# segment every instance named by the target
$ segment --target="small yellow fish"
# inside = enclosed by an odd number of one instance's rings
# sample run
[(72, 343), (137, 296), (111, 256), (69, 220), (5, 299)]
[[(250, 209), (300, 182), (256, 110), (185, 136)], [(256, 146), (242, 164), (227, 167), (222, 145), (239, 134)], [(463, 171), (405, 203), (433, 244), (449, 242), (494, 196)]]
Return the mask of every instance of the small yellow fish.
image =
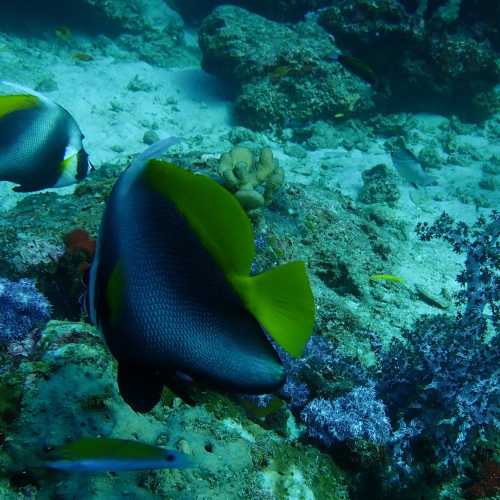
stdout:
[(285, 65), (280, 65), (276, 67), (275, 67), (271, 73), (270, 76), (272, 81), (276, 81), (288, 75), (292, 70), (293, 69), (289, 66)]
[(54, 30), (55, 35), (61, 40), (68, 42), (70, 41), (73, 35), (71, 29), (66, 26), (62, 26)]
[(404, 283), (404, 280), (400, 277), (389, 274), (374, 274), (369, 277), (370, 282), (371, 281), (388, 281), (396, 283)]
[(80, 61), (85, 62), (93, 61), (93, 57), (90, 55), (86, 53), (82, 52), (76, 52), (72, 54), (73, 59)]

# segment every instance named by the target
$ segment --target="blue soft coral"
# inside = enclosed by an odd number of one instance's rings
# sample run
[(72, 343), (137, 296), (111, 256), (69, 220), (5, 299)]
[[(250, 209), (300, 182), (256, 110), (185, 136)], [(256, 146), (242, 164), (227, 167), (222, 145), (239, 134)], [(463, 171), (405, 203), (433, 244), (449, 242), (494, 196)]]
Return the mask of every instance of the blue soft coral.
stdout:
[(0, 278), (0, 342), (7, 343), (14, 340), (19, 340), (36, 327), (45, 324), (50, 317), (50, 305), (46, 298), (37, 290), (34, 282), (28, 279), (21, 279), (17, 282), (13, 282), (4, 278)]
[(331, 400), (319, 398), (309, 402), (301, 412), (301, 417), (307, 427), (307, 433), (311, 437), (318, 440), (328, 447), (334, 444), (348, 440), (362, 439), (380, 445), (387, 443), (391, 434), (391, 426), (385, 411), (385, 406), (381, 401), (377, 400), (375, 391), (373, 387), (358, 387), (341, 397)]

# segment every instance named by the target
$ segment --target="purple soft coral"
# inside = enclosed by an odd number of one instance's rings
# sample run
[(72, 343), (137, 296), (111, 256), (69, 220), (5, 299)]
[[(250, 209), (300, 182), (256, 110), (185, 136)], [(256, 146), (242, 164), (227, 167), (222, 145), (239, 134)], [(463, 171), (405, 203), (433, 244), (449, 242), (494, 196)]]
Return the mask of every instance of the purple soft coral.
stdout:
[(457, 294), (458, 303), (466, 305), (459, 318), (461, 325), (475, 335), (481, 335), (487, 327), (485, 308), (490, 306), (492, 323), (497, 332), (500, 330), (500, 307), (498, 303), (500, 299), (500, 244), (498, 240), (500, 235), (500, 212), (493, 211), (488, 221), (481, 217), (471, 228), (463, 222), (456, 223), (448, 214), (444, 213), (431, 225), (424, 223), (417, 225), (417, 233), (422, 240), (428, 240), (436, 238), (444, 239), (452, 245), (455, 252), (466, 254), (465, 269), (458, 277), (458, 281), (465, 288)]
[(357, 387), (344, 396), (332, 400), (322, 399), (314, 399), (307, 404), (301, 413), (302, 419), (307, 426), (307, 432), (309, 436), (322, 442), (325, 446), (329, 447), (336, 443), (342, 442), (351, 439), (362, 439), (380, 445), (387, 443), (391, 435), (391, 426), (385, 411), (385, 405), (376, 398), (374, 387)]

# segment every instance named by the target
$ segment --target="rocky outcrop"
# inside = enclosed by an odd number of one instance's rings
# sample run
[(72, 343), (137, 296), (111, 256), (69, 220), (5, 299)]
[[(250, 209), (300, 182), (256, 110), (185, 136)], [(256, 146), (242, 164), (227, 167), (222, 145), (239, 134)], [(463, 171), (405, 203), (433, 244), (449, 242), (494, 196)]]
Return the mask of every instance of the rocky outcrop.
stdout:
[(330, 7), (321, 11), (318, 18), (321, 25), (332, 34), (341, 50), (357, 58), (373, 69), (379, 83), (380, 100), (389, 108), (410, 111), (430, 111), (458, 113), (469, 119), (481, 119), (500, 109), (500, 97), (494, 93), (494, 85), (500, 81), (499, 48), (499, 32), (496, 22), (500, 13), (500, 7), (492, 2), (483, 2), (452, 0), (437, 2), (414, 2), (413, 8), (408, 7), (408, 3), (396, 0), (341, 0)]
[(83, 3), (89, 6), (105, 19), (127, 31), (138, 32), (148, 29), (162, 30), (167, 26), (174, 21), (179, 23), (180, 19), (167, 5), (163, 0), (130, 0), (125, 2), (121, 0), (79, 0)]
[[(288, 22), (294, 22), (302, 20), (307, 13), (331, 4), (331, 0), (275, 0), (271, 1), (267, 0), (233, 0), (230, 4), (244, 8), (270, 19)], [(168, 0), (168, 3), (184, 17), (187, 21), (194, 22), (200, 21), (212, 11), (215, 7), (229, 3), (223, 0)]]
[(203, 54), (202, 66), (205, 70), (234, 84), (238, 93), (235, 106), (236, 113), (242, 122), (251, 128), (262, 129), (273, 125), (284, 126), (311, 121), (323, 118), (330, 119), (361, 114), (373, 107), (371, 84), (347, 70), (335, 59), (336, 48), (328, 34), (318, 24), (306, 22), (290, 27), (271, 21), (240, 8), (231, 6), (223, 6), (216, 9), (201, 23), (199, 43)]

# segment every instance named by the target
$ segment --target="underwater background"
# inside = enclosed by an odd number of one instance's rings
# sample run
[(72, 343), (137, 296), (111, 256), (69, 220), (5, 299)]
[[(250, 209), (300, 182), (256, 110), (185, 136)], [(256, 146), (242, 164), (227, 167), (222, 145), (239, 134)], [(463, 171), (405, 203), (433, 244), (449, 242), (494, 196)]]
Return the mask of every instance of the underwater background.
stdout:
[[(14, 109), (12, 84), (1, 82), (0, 88), (0, 225), (0, 499), (29, 499), (475, 499), (500, 497), (499, 421), (500, 417), (500, 157), (500, 0), (491, 0), (133, 0), (27, 0), (22, 3), (4, 0), (0, 20), (0, 79), (40, 94), (67, 110), (79, 127), (91, 165), (88, 175), (51, 189), (39, 191), (47, 174), (35, 174), (41, 185), (21, 193), (12, 189), (34, 175), (7, 171), (4, 153), (7, 143), (36, 132), (27, 126), (14, 132), (4, 124)], [(212, 178), (234, 194), (252, 221), (256, 253), (252, 266), (253, 275), (297, 259), (305, 262), (315, 302), (315, 327), (302, 355), (293, 358), (276, 345), (287, 379), (274, 395), (254, 397), (208, 388), (195, 380), (186, 399), (166, 387), (153, 410), (137, 413), (124, 401), (117, 385), (117, 365), (101, 333), (89, 323), (85, 297), (101, 221), (114, 184), (136, 156), (161, 139), (176, 137), (163, 159)], [(51, 470), (46, 454), (83, 437), (116, 438), (164, 447), (190, 460), (190, 466), (107, 471)]]

